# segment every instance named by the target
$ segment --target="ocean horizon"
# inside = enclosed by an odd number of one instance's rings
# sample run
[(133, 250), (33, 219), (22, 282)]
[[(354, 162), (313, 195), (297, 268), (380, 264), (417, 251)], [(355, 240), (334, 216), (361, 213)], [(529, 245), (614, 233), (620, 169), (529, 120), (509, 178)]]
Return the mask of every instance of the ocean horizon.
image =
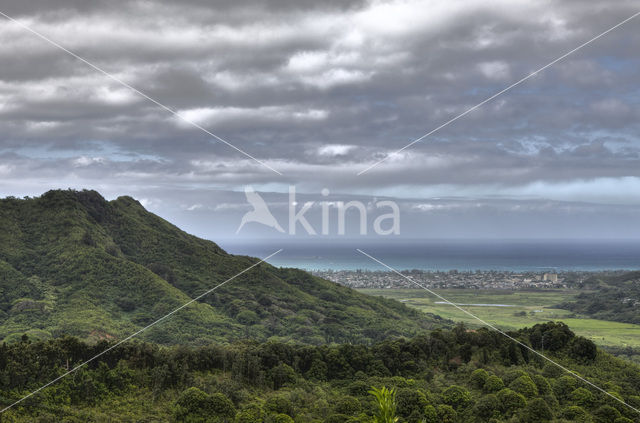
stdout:
[(427, 240), (362, 241), (348, 240), (329, 241), (299, 240), (264, 240), (254, 241), (227, 240), (220, 243), (221, 247), (231, 253), (260, 257), (264, 257), (282, 248), (282, 252), (267, 261), (274, 266), (324, 271), (329, 270), (389, 270), (355, 250), (360, 249), (398, 270), (451, 271), (487, 271), (491, 270), (519, 272), (529, 271), (536, 272), (635, 270), (640, 269), (640, 240)]

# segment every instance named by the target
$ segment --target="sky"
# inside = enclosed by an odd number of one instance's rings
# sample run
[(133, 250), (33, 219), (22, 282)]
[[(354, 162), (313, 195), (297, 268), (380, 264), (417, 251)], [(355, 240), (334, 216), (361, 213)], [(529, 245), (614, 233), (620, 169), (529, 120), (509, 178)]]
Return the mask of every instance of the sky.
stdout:
[[(640, 238), (640, 105), (639, 16), (400, 153), (395, 151), (639, 11), (637, 1), (469, 1), (330, 1), (274, 0), (254, 2), (186, 0), (170, 1), (0, 0), (0, 10), (201, 127), (197, 128), (5, 18), (0, 17), (0, 196), (35, 196), (53, 188), (96, 189), (110, 200), (124, 194), (135, 197), (149, 210), (198, 235), (211, 239), (248, 239), (290, 236), (252, 222), (235, 234), (243, 214), (251, 210), (243, 191), (248, 184), (262, 195), (276, 219), (286, 227), (290, 186), (296, 186), (297, 202), (314, 201), (308, 219), (318, 227), (324, 200), (334, 214), (337, 201), (361, 201), (371, 213), (367, 223), (370, 227), (379, 201), (395, 201), (400, 209), (400, 238)], [(346, 236), (360, 237), (358, 221), (350, 217)], [(266, 167), (201, 130), (207, 130), (264, 163)], [(337, 237), (333, 214), (330, 234), (317, 237)], [(388, 156), (385, 162), (358, 176), (360, 172)]]

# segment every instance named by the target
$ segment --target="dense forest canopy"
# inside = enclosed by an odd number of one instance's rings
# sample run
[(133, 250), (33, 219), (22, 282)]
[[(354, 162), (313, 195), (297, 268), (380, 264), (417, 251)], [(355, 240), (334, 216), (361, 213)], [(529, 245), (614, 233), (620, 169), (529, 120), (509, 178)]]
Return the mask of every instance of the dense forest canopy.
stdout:
[[(617, 422), (640, 421), (640, 415), (614, 398), (640, 407), (640, 368), (598, 350), (591, 341), (576, 336), (562, 323), (549, 323), (511, 333), (517, 339), (539, 350), (541, 336), (546, 338), (545, 353), (607, 391), (614, 397), (603, 394), (503, 336), (485, 329), (470, 331), (459, 325), (452, 330), (438, 330), (409, 339), (388, 340), (371, 346), (355, 345), (314, 346), (297, 344), (243, 342), (202, 347), (166, 347), (145, 343), (124, 344), (92, 363), (6, 412), (3, 421), (15, 422), (158, 421), (195, 422), (371, 422), (376, 409), (376, 400), (368, 391), (373, 387), (387, 387), (396, 391), (396, 411), (400, 422)], [(0, 347), (1, 402), (4, 407), (37, 387), (107, 347), (107, 340), (91, 346), (74, 338), (32, 342), (25, 336), (20, 342)]]

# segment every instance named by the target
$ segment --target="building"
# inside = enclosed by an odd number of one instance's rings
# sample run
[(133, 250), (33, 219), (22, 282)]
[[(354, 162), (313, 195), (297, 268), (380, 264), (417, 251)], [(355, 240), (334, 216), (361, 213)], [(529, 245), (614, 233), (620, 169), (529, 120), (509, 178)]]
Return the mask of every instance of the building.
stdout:
[(558, 275), (555, 273), (545, 273), (543, 276), (543, 281), (547, 281), (555, 283), (557, 283), (558, 279)]

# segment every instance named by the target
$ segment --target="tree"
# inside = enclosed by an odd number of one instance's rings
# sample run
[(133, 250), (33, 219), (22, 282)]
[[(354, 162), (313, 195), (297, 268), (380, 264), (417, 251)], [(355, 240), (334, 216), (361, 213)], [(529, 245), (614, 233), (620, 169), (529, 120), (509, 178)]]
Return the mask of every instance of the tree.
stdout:
[(523, 422), (530, 423), (537, 423), (549, 421), (553, 418), (553, 414), (551, 410), (547, 404), (543, 399), (539, 398), (535, 398), (530, 401), (529, 402), (522, 412), (521, 419)]
[(556, 396), (559, 400), (563, 400), (568, 399), (570, 394), (576, 388), (577, 382), (575, 378), (570, 376), (565, 375), (555, 380), (553, 386), (553, 390)]
[(531, 398), (539, 394), (536, 385), (528, 375), (519, 377), (509, 384), (509, 388), (523, 395), (527, 398)]
[(424, 417), (423, 421), (425, 422), (423, 423), (439, 423), (439, 419), (438, 414), (436, 409), (433, 405), (430, 405), (426, 406), (423, 413)]
[(487, 419), (494, 416), (499, 409), (500, 411), (500, 402), (495, 394), (489, 394), (480, 398), (475, 405), (474, 410), (475, 414), (483, 418)]
[(538, 324), (529, 330), (530, 336), (530, 341), (535, 348), (552, 351), (556, 351), (564, 347), (574, 336), (573, 332), (568, 327), (566, 324), (559, 322), (550, 322), (542, 324)]
[(259, 317), (254, 311), (245, 309), (245, 310), (240, 311), (236, 316), (236, 320), (237, 318), (238, 322), (244, 325), (253, 325), (259, 322), (260, 321)]
[(346, 396), (337, 401), (334, 411), (338, 414), (341, 414), (351, 416), (358, 414), (361, 409), (360, 401), (356, 398), (351, 396)]
[(218, 392), (211, 395), (209, 400), (210, 408), (212, 412), (213, 416), (218, 417), (218, 421), (232, 421), (236, 414), (236, 410), (231, 400), (227, 396), (222, 393)]
[(264, 409), (268, 412), (275, 414), (286, 414), (293, 417), (293, 405), (290, 400), (281, 395), (276, 395), (269, 398), (264, 405)]
[(273, 389), (278, 390), (282, 387), (295, 382), (296, 378), (296, 374), (293, 368), (288, 365), (284, 363), (282, 363), (272, 369), (269, 373), (271, 379), (273, 383)]
[(511, 370), (506, 373), (503, 378), (505, 383), (505, 384), (509, 385), (511, 383), (515, 380), (523, 376), (528, 376), (528, 373), (523, 370), (519, 368), (516, 369), (512, 370)]
[(457, 413), (454, 408), (448, 405), (444, 404), (440, 404), (437, 408), (437, 412), (440, 423), (452, 423), (456, 422), (457, 418)]
[(499, 377), (495, 375), (490, 375), (487, 379), (483, 387), (484, 391), (489, 392), (497, 392), (503, 389), (504, 388), (504, 384), (503, 380)]
[(471, 374), (470, 380), (473, 385), (478, 388), (482, 388), (486, 382), (489, 376), (488, 372), (484, 369), (475, 369)]
[(621, 417), (620, 412), (614, 408), (608, 405), (604, 405), (596, 410), (593, 414), (595, 418), (595, 423), (605, 423), (614, 422), (617, 418)]
[(372, 387), (372, 389), (368, 392), (375, 397), (378, 409), (376, 414), (374, 416), (374, 421), (377, 423), (393, 423), (398, 421), (398, 417), (396, 417), (396, 393), (394, 388), (388, 389), (384, 386), (380, 388)]
[(235, 423), (262, 423), (264, 416), (264, 414), (262, 410), (259, 406), (255, 404), (251, 404), (244, 409), (236, 415)]
[(314, 358), (310, 367), (305, 376), (310, 379), (315, 380), (323, 381), (327, 379), (327, 373), (328, 369), (326, 363), (320, 359)]
[(195, 387), (191, 387), (182, 393), (176, 402), (174, 413), (177, 421), (204, 421), (207, 416), (205, 414), (205, 408), (207, 408), (207, 402), (209, 398), (208, 394)]
[(210, 395), (195, 387), (191, 387), (182, 393), (176, 402), (174, 413), (176, 420), (180, 422), (187, 422), (191, 423), (216, 421), (217, 422), (231, 422), (235, 416), (236, 412), (232, 402), (223, 394), (217, 393)]
[[(608, 395), (604, 399), (605, 404), (612, 406), (614, 408), (618, 409), (622, 409), (623, 407), (622, 403), (624, 402), (624, 399), (620, 393), (615, 391), (615, 390), (610, 389), (609, 391), (608, 389)], [(617, 398), (617, 400), (615, 399), (613, 398)]]
[(361, 380), (357, 380), (349, 384), (347, 388), (349, 392), (352, 396), (361, 397), (366, 396), (368, 392), (368, 386), (365, 382)]
[(580, 361), (592, 361), (596, 358), (597, 354), (597, 349), (596, 345), (591, 341), (581, 336), (575, 338), (571, 341), (569, 349), (569, 353), (570, 357)]
[(349, 378), (353, 375), (353, 370), (350, 365), (347, 361), (343, 354), (336, 350), (337, 349), (332, 349), (326, 356), (325, 360), (327, 367), (327, 376), (331, 378), (340, 379), (344, 379)]
[(453, 385), (448, 388), (442, 393), (443, 401), (447, 404), (457, 409), (462, 408), (468, 404), (470, 400), (470, 395), (468, 391), (462, 387), (455, 385)]
[(396, 398), (398, 415), (406, 417), (417, 411), (421, 414), (423, 410), (429, 403), (423, 393), (414, 389), (408, 388), (402, 388), (398, 390)]
[(283, 414), (278, 414), (272, 417), (272, 422), (275, 423), (294, 423), (294, 421), (289, 415)]
[(574, 422), (583, 423), (590, 421), (590, 418), (588, 414), (585, 410), (578, 406), (569, 406), (562, 411), (561, 416), (563, 418)]
[(526, 406), (526, 400), (524, 396), (508, 388), (504, 388), (496, 394), (501, 405), (501, 411), (507, 415), (511, 415), (517, 410)]
[(571, 392), (570, 397), (571, 401), (575, 403), (576, 405), (584, 407), (590, 407), (593, 403), (595, 398), (592, 392), (582, 387), (580, 387)]
[(545, 377), (541, 375), (537, 374), (535, 374), (531, 377), (537, 388), (538, 392), (538, 394), (543, 395), (549, 394), (551, 391), (551, 387), (549, 383)]

